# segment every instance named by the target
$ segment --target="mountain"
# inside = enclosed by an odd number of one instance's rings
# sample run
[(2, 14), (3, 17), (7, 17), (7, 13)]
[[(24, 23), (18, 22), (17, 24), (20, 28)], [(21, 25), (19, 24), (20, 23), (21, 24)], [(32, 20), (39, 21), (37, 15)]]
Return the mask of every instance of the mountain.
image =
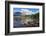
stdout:
[(14, 16), (21, 16), (22, 13), (20, 12), (14, 12)]

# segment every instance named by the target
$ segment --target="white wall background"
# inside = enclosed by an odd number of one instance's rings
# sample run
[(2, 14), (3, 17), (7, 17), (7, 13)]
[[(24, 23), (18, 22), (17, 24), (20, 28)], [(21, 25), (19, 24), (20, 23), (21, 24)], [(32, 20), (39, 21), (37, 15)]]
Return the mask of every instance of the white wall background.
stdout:
[[(5, 34), (5, 0), (0, 0), (0, 36), (5, 36), (4, 34)], [(16, 1), (26, 1), (26, 2), (44, 2), (45, 3), (45, 18), (46, 18), (46, 0), (16, 0)], [(46, 36), (46, 33), (40, 33), (40, 34), (23, 34), (23, 35), (14, 35), (14, 36)], [(46, 28), (46, 22), (45, 22), (45, 28)], [(45, 29), (45, 32), (46, 32), (46, 29)], [(45, 19), (46, 20), (46, 19)], [(13, 35), (12, 35), (13, 36)]]

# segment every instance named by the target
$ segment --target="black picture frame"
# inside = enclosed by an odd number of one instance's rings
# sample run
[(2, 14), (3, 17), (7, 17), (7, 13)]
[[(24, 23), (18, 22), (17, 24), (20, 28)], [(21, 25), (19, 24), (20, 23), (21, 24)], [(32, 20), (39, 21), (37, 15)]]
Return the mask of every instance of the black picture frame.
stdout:
[[(44, 25), (45, 21), (43, 20), (45, 20), (44, 15), (45, 17), (45, 10), (44, 5), (46, 4), (42, 3), (38, 2), (40, 3), (37, 2), (24, 2), (12, 1), (5, 1), (5, 35), (12, 35), (23, 34), (29, 34), (40, 33), (44, 33), (45, 29), (44, 30), (45, 26), (44, 27), (45, 23)], [(10, 16), (9, 5), (10, 4), (23, 4), (34, 5), (42, 5), (43, 6), (42, 9), (43, 7), (42, 12), (43, 16), (42, 14), (43, 21), (42, 22), (43, 26), (42, 29), (43, 27), (42, 31), (31, 31), (19, 32), (10, 32), (10, 21), (9, 16), (10, 18), (9, 14)]]

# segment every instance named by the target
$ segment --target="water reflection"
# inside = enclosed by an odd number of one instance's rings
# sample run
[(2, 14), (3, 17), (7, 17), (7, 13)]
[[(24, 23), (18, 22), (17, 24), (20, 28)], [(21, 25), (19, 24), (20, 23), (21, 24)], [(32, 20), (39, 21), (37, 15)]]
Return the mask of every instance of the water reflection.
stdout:
[(25, 25), (22, 23), (22, 19), (20, 17), (16, 17), (14, 20), (14, 27), (23, 27)]

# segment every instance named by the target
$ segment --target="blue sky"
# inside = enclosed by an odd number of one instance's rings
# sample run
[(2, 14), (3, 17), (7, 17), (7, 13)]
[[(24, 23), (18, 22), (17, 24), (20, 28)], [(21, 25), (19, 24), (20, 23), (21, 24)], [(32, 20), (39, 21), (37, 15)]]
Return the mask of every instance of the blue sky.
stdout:
[(37, 8), (13, 8), (13, 12), (17, 12), (26, 11), (24, 10), (28, 11), (26, 10), (33, 12), (31, 13), (35, 13), (39, 12), (39, 9)]

